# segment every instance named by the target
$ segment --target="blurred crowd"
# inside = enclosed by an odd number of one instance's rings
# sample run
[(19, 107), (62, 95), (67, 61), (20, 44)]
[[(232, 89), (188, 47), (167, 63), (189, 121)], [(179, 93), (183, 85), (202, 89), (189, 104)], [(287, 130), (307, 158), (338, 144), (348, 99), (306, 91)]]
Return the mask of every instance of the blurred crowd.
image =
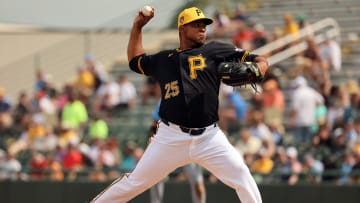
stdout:
[[(219, 116), (219, 126), (227, 132), (230, 140), (243, 156), (247, 164), (259, 183), (274, 183), (279, 182), (288, 184), (329, 182), (340, 184), (359, 183), (360, 153), (360, 94), (358, 81), (354, 80), (341, 81), (334, 83), (331, 79), (331, 74), (340, 71), (342, 67), (342, 56), (340, 44), (327, 34), (323, 34), (324, 42), (316, 43), (314, 34), (305, 15), (286, 12), (283, 15), (283, 24), (268, 32), (255, 16), (247, 16), (246, 9), (243, 5), (239, 5), (233, 13), (225, 13), (217, 12), (214, 18), (216, 19), (209, 33), (212, 38), (230, 39), (239, 48), (255, 50), (264, 45), (286, 36), (294, 39), (289, 44), (281, 46), (267, 54), (269, 57), (282, 51), (302, 43), (307, 45), (306, 49), (292, 57), (292, 63), (281, 64), (272, 67), (255, 94), (245, 94), (248, 89), (242, 92), (242, 88), (235, 89), (223, 85)], [(305, 37), (299, 35), (304, 29)]]
[[(232, 13), (215, 12), (214, 21), (208, 31), (209, 39), (228, 39), (239, 48), (254, 50), (283, 36), (291, 35), (297, 40), (299, 30), (306, 28), (308, 34), (305, 39), (299, 39), (290, 44), (273, 51), (270, 56), (303, 41), (308, 45), (306, 50), (293, 57), (294, 63), (291, 67), (273, 66), (262, 83), (257, 86), (256, 92), (248, 88), (234, 88), (223, 85), (220, 92), (219, 125), (227, 134), (229, 139), (244, 157), (246, 163), (259, 183), (285, 183), (289, 184), (329, 182), (339, 184), (347, 184), (360, 183), (360, 95), (358, 81), (351, 80), (334, 84), (330, 79), (331, 73), (341, 70), (341, 46), (329, 36), (324, 36), (326, 40), (320, 44), (315, 43), (305, 15), (283, 13), (283, 27), (277, 27), (268, 33), (256, 17), (247, 15), (244, 5), (239, 5)], [(115, 76), (108, 73), (100, 62), (90, 54), (84, 56), (84, 63), (78, 66), (77, 73), (74, 81), (63, 86), (60, 90), (54, 87), (51, 76), (42, 70), (38, 70), (33, 93), (20, 92), (16, 101), (8, 100), (5, 88), (0, 88), (0, 180), (50, 180), (55, 181), (84, 179), (94, 181), (105, 181), (114, 179), (121, 173), (131, 171), (143, 153), (144, 147), (135, 142), (122, 140), (109, 130), (109, 123), (116, 117), (127, 116), (126, 111), (143, 106), (155, 106), (160, 97), (160, 91), (156, 81), (152, 78), (147, 78), (140, 89), (135, 89), (135, 85), (124, 75)], [(182, 180), (183, 173), (177, 170), (173, 178)], [(206, 174), (209, 181), (218, 181), (210, 174)], [(149, 135), (139, 135), (146, 139)]]
[(95, 60), (91, 54), (87, 54), (84, 58), (84, 63), (78, 66), (74, 81), (65, 84), (61, 89), (57, 89), (53, 84), (51, 76), (41, 70), (37, 71), (32, 96), (25, 92), (20, 93), (17, 101), (11, 101), (6, 95), (5, 88), (0, 88), (0, 180), (18, 180), (41, 180), (46, 179), (58, 181), (66, 179), (72, 179), (83, 178), (93, 180), (105, 180), (112, 179), (125, 170), (129, 170), (133, 168), (136, 162), (136, 154), (142, 151), (138, 151), (136, 143), (131, 142), (121, 145), (117, 137), (112, 135), (108, 125), (115, 116), (120, 116), (135, 107), (137, 94), (134, 84), (123, 74), (114, 77), (107, 72), (101, 62)]

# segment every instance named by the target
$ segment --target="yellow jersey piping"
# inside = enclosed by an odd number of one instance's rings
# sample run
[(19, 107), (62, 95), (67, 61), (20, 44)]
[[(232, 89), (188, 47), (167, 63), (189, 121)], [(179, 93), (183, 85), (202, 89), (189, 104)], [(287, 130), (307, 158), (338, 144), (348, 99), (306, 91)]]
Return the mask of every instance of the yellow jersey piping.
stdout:
[(139, 63), (137, 63), (138, 69), (141, 73), (142, 74), (144, 74), (144, 72), (141, 66), (141, 63), (142, 55), (138, 60), (137, 62)]
[(250, 52), (246, 51), (245, 52), (241, 59), (241, 62), (244, 62), (249, 53)]

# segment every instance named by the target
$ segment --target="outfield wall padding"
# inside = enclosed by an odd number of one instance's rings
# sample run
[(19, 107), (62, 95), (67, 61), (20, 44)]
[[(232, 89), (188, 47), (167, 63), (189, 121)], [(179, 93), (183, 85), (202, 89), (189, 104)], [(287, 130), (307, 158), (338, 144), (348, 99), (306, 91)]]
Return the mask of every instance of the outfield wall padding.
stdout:
[[(97, 194), (105, 188), (110, 183), (76, 182), (0, 182), (0, 202), (5, 203), (88, 203)], [(261, 185), (260, 188), (264, 203), (360, 203), (360, 185), (348, 185), (344, 186), (328, 185), (298, 185), (294, 186), (282, 185)], [(213, 184), (206, 184), (207, 194), (207, 203), (239, 203), (235, 191), (221, 183)], [(168, 182), (165, 186), (165, 190), (164, 203), (191, 203), (190, 189), (188, 183), (178, 183)], [(149, 203), (149, 192), (148, 190), (128, 203)]]

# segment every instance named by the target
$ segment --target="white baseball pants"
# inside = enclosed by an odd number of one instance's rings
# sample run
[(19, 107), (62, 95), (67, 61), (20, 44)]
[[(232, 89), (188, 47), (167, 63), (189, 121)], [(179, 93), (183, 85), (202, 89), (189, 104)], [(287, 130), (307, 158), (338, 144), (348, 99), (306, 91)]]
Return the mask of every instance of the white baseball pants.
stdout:
[[(206, 191), (204, 187), (204, 181), (202, 169), (200, 166), (194, 163), (192, 163), (183, 167), (185, 173), (190, 184), (190, 188), (192, 200), (192, 203), (205, 203), (206, 201)], [(156, 184), (150, 188), (150, 203), (162, 203), (164, 195), (165, 185), (164, 181), (160, 181), (160, 182)], [(202, 192), (197, 191), (202, 189)]]
[(133, 172), (116, 180), (96, 197), (91, 201), (95, 203), (125, 203), (160, 181), (177, 168), (193, 162), (197, 163), (208, 170), (224, 183), (235, 190), (242, 203), (261, 203), (262, 201), (260, 193), (256, 184), (248, 168), (244, 162), (242, 157), (232, 145), (221, 130), (213, 125), (207, 127), (204, 133), (198, 136), (191, 136), (187, 133), (183, 133), (178, 126), (170, 123), (169, 126), (160, 121), (158, 130), (148, 146)]

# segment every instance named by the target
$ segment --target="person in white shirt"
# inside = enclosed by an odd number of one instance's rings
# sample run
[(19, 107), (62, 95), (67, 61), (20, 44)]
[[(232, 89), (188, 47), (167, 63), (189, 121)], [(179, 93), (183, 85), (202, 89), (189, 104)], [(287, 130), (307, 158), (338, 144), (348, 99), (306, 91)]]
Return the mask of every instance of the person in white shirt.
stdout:
[(101, 84), (97, 91), (96, 92), (96, 100), (93, 107), (96, 112), (96, 110), (107, 111), (111, 111), (114, 107), (120, 103), (120, 94), (121, 96), (120, 85), (116, 82), (110, 79), (105, 82), (106, 83)]
[(323, 103), (324, 99), (322, 95), (314, 89), (307, 85), (307, 80), (303, 76), (299, 76), (292, 81), (292, 85), (295, 89), (292, 95), (291, 104), (291, 116), (290, 125), (294, 127), (295, 131), (295, 141), (297, 144), (310, 143), (311, 137), (312, 135), (311, 128), (316, 121), (315, 114), (317, 106)]
[(129, 81), (125, 75), (120, 75), (118, 79), (118, 83), (120, 87), (120, 97), (119, 102), (115, 108), (121, 108), (119, 109), (126, 108), (124, 109), (133, 108), (135, 105), (137, 93), (135, 87), (133, 83)]
[(341, 49), (339, 44), (329, 36), (327, 35), (325, 35), (325, 41), (319, 46), (320, 50), (320, 55), (322, 60), (324, 64), (323, 65), (326, 69), (330, 71), (332, 70), (337, 72), (341, 70), (342, 60), (341, 53)]

